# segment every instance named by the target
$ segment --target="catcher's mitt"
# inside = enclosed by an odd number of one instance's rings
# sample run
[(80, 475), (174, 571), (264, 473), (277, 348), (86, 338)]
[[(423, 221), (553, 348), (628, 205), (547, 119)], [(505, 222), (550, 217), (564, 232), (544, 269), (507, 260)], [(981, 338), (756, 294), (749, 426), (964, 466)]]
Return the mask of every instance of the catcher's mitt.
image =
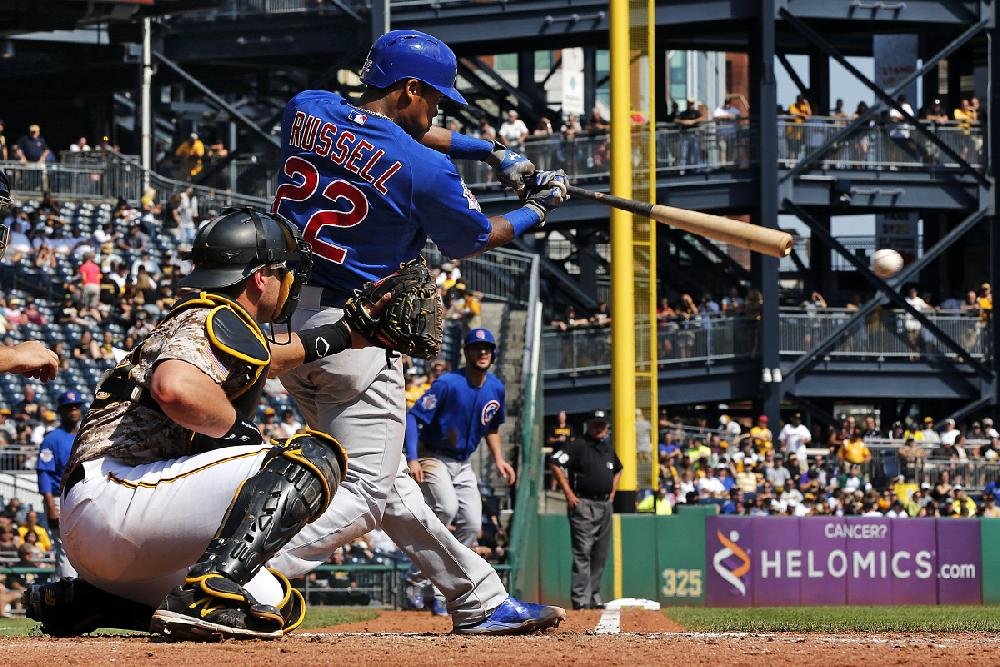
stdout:
[[(346, 304), (344, 317), (350, 327), (370, 340), (373, 344), (412, 356), (428, 359), (439, 355), (443, 336), (444, 307), (437, 287), (422, 256), (400, 265), (397, 271), (376, 282), (364, 285)], [(376, 318), (371, 317), (363, 306), (374, 307), (386, 293), (391, 293), (390, 301)]]

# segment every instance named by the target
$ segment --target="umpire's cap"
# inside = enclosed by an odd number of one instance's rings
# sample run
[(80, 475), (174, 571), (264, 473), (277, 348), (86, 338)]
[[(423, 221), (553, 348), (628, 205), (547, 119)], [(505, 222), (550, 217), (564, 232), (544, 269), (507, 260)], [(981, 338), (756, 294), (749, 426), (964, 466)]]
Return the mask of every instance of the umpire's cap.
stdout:
[(468, 103), (455, 87), (457, 72), (457, 59), (451, 49), (437, 38), (417, 30), (393, 30), (378, 38), (372, 46), (360, 73), (361, 80), (367, 85), (384, 89), (403, 79), (415, 78), (426, 83), (457, 104), (465, 107)]
[(609, 419), (607, 411), (600, 409), (595, 410), (589, 415), (588, 420), (589, 423), (600, 423), (607, 424), (609, 423)]
[(72, 406), (80, 406), (85, 402), (81, 393), (76, 390), (68, 390), (59, 395), (57, 402), (58, 406), (60, 409)]
[(494, 336), (490, 330), (485, 328), (477, 328), (469, 331), (464, 341), (464, 346), (467, 346), (479, 343), (483, 343), (491, 345), (495, 350), (497, 346), (496, 341)]

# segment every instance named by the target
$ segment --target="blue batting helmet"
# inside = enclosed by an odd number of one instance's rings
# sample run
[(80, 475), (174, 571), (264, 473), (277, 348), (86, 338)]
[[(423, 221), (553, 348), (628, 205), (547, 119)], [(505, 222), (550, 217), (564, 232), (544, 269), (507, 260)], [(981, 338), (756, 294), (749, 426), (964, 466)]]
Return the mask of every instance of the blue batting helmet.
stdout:
[(384, 89), (403, 79), (414, 78), (426, 83), (457, 104), (466, 106), (467, 102), (455, 87), (457, 72), (457, 58), (449, 47), (435, 37), (416, 30), (395, 30), (387, 33), (376, 40), (369, 52), (360, 74), (361, 80), (367, 85)]
[(493, 346), (494, 350), (497, 346), (495, 338), (491, 331), (485, 328), (477, 328), (469, 331), (464, 342), (464, 346), (467, 346), (478, 343), (485, 343)]
[(69, 390), (60, 394), (57, 400), (58, 407), (62, 408), (70, 406), (82, 405), (85, 401), (79, 391), (73, 390)]

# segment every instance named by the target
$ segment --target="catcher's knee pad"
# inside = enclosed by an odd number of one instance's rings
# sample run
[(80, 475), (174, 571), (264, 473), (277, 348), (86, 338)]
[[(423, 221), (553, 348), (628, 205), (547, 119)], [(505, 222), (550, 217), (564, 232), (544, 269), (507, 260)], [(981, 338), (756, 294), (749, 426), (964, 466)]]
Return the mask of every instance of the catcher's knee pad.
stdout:
[(279, 442), (268, 452), (259, 471), (239, 487), (215, 537), (202, 557), (189, 574), (189, 579), (196, 579), (208, 573), (219, 573), (240, 584), (248, 582), (263, 564), (308, 523), (319, 517), (328, 506), (346, 471), (346, 456), (342, 447), (332, 436), (311, 429)]

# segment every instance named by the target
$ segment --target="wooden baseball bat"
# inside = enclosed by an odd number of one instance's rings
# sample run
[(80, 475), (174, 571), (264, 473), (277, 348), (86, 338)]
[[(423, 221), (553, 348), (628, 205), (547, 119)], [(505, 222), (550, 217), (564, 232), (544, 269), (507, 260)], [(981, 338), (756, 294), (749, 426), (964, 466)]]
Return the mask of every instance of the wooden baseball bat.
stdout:
[(780, 258), (790, 255), (793, 243), (792, 236), (785, 232), (719, 216), (695, 211), (623, 198), (570, 185), (567, 192), (572, 196), (590, 200), (646, 217), (652, 220), (718, 241), (748, 249), (752, 251)]

